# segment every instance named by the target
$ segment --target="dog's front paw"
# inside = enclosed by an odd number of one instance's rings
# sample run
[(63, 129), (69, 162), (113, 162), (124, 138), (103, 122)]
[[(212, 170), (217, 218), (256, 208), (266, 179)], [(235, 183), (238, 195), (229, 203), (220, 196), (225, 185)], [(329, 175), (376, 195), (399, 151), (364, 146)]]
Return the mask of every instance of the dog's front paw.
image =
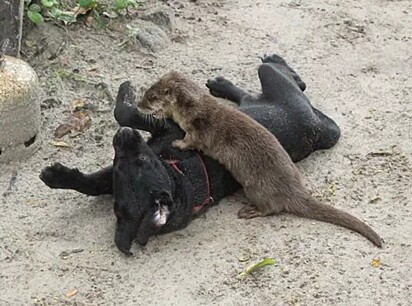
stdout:
[(230, 91), (233, 87), (235, 85), (228, 80), (223, 77), (220, 76), (213, 79), (209, 79), (206, 84), (206, 85), (209, 89), (210, 92), (213, 96), (222, 98), (226, 98), (230, 95)]
[(177, 140), (174, 140), (172, 143), (172, 147), (182, 150), (187, 150), (191, 149), (190, 144), (181, 139)]
[(60, 163), (56, 163), (51, 166), (45, 167), (40, 173), (39, 177), (45, 184), (51, 188), (69, 188), (75, 177), (79, 173), (79, 169), (72, 169), (64, 166)]

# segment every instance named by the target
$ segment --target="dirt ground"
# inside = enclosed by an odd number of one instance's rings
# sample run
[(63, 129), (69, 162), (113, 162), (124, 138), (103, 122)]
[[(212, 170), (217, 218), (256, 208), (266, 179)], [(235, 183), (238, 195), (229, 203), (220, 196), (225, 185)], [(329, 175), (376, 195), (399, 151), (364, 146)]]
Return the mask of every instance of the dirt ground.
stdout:
[[(135, 43), (126, 24), (139, 27), (136, 16), (112, 22), (108, 30), (93, 29), (81, 22), (67, 28), (52, 28), (47, 35), (34, 31), (25, 38), (27, 61), (33, 65), (40, 77), (42, 105), (42, 145), (35, 155), (25, 161), (0, 166), (0, 305), (410, 305), (412, 301), (412, 219), (411, 215), (412, 181), (411, 161), (412, 155), (412, 42), (411, 2), (378, 0), (343, 1), (233, 0), (217, 1), (199, 0), (195, 1), (159, 1), (145, 2), (143, 9), (170, 11), (173, 25), (163, 24), (165, 45), (155, 44), (150, 51)], [(120, 82), (131, 80), (136, 87), (148, 86), (169, 69), (175, 69), (189, 74), (201, 84), (211, 77), (222, 75), (250, 90), (259, 90), (256, 68), (264, 53), (277, 53), (286, 59), (308, 85), (307, 94), (314, 105), (334, 119), (342, 128), (342, 138), (333, 149), (315, 153), (298, 164), (318, 197), (368, 222), (386, 241), (381, 250), (359, 235), (339, 227), (286, 215), (248, 220), (238, 220), (236, 214), (242, 204), (232, 198), (223, 201), (183, 230), (151, 239), (145, 249), (133, 245), (134, 256), (127, 258), (114, 246), (114, 220), (111, 197), (88, 197), (75, 192), (49, 189), (38, 178), (41, 168), (57, 161), (88, 172), (109, 164), (113, 153), (111, 141), (117, 127), (112, 116), (113, 103), (109, 95), (115, 96)], [(59, 148), (49, 143), (53, 138), (53, 131), (70, 117), (70, 107), (75, 99), (84, 99), (90, 109), (92, 125), (79, 136), (62, 138), (71, 148)], [(268, 266), (242, 281), (237, 277), (245, 268), (265, 257), (275, 258), (277, 265)], [(45, 35), (48, 45), (36, 54), (29, 50), (45, 42), (37, 35)]]

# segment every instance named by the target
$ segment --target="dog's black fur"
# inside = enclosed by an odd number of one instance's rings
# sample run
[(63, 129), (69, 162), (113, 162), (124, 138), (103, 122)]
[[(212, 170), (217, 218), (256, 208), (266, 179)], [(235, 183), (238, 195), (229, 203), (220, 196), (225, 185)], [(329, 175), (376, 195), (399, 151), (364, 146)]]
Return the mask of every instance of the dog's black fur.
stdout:
[[(197, 213), (193, 209), (193, 205), (202, 203), (210, 196), (216, 203), (222, 198), (235, 192), (240, 186), (223, 166), (211, 159), (193, 151), (180, 151), (171, 147), (172, 140), (183, 138), (184, 133), (172, 120), (160, 120), (140, 113), (135, 105), (135, 94), (129, 82), (125, 82), (119, 88), (114, 116), (120, 125), (128, 128), (121, 128), (114, 137), (115, 157), (113, 165), (91, 174), (85, 174), (76, 169), (68, 168), (58, 163), (43, 169), (39, 177), (51, 188), (72, 189), (88, 195), (114, 194), (115, 202), (114, 208), (117, 218), (115, 241), (120, 251), (129, 255), (132, 241), (136, 236), (139, 244), (145, 245), (152, 234), (170, 232), (187, 226), (192, 219), (209, 205), (203, 206)], [(259, 122), (271, 131), (279, 140), (295, 163), (316, 150), (329, 148), (336, 144), (340, 136), (340, 130), (334, 121), (313, 107), (303, 92), (307, 86), (296, 73), (280, 56), (272, 55), (263, 58), (258, 72), (262, 87), (262, 93), (254, 97), (240, 89), (222, 77), (210, 80), (206, 84), (213, 95), (231, 100), (239, 105), (239, 109)], [(163, 203), (170, 211), (167, 223), (162, 226), (154, 226), (154, 214)], [(152, 136), (145, 144), (138, 132), (129, 128), (144, 130), (150, 132)], [(178, 160), (180, 170), (176, 170), (167, 160)], [(210, 193), (206, 186), (210, 183)]]

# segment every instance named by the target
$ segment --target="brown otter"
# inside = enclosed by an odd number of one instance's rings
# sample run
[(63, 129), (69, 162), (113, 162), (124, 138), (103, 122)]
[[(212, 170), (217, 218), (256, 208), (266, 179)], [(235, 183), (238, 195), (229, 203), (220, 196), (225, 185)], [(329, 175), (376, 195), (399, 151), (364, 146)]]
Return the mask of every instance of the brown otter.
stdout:
[(187, 133), (182, 140), (175, 140), (173, 146), (182, 149), (196, 149), (215, 159), (225, 166), (238, 182), (243, 186), (245, 194), (252, 205), (241, 209), (238, 214), (240, 218), (251, 218), (276, 214), (286, 211), (304, 217), (332, 223), (351, 229), (363, 235), (379, 247), (383, 245), (380, 237), (373, 229), (357, 218), (333, 207), (321, 203), (311, 195), (305, 186), (302, 176), (286, 152), (275, 137), (264, 127), (246, 115), (232, 107), (221, 104), (213, 97), (199, 86), (184, 75), (176, 72), (169, 72), (149, 88), (138, 105), (141, 110), (162, 118), (170, 117)]

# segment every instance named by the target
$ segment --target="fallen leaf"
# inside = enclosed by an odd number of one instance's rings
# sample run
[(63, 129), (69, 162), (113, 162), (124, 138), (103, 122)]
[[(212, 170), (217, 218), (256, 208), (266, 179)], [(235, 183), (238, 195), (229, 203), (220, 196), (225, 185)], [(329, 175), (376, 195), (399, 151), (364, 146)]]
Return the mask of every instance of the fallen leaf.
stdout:
[(238, 260), (241, 262), (246, 262), (250, 260), (251, 256), (252, 255), (248, 254), (245, 253), (241, 255), (238, 257)]
[(84, 15), (89, 12), (92, 8), (89, 8), (77, 6), (78, 7), (73, 8), (71, 12), (73, 13), (76, 18), (77, 18), (78, 15)]
[(91, 16), (87, 16), (86, 21), (86, 25), (90, 27), (92, 27), (95, 22), (95, 18)]
[(378, 268), (382, 265), (381, 264), (380, 258), (374, 258), (371, 263), (372, 266), (376, 268)]
[(66, 135), (70, 133), (74, 128), (74, 126), (70, 124), (60, 124), (62, 125), (58, 126), (54, 132), (54, 137), (57, 138), (61, 138)]
[(58, 126), (54, 132), (54, 137), (59, 139), (68, 134), (71, 134), (71, 137), (75, 137), (85, 130), (91, 126), (91, 118), (87, 112), (81, 109), (85, 107), (84, 100), (78, 100), (72, 101), (72, 106), (74, 110), (72, 112), (72, 116), (68, 123), (64, 123)]
[(266, 266), (268, 265), (272, 265), (276, 264), (276, 261), (274, 259), (270, 258), (265, 258), (259, 262), (254, 264), (250, 266), (243, 272), (238, 275), (242, 278), (244, 278), (252, 273), (256, 270)]
[(36, 42), (30, 40), (26, 40), (25, 43), (29, 48), (31, 48), (35, 46), (36, 44)]
[(90, 127), (91, 123), (91, 119), (88, 113), (84, 111), (77, 111), (73, 113), (74, 119), (75, 117), (74, 123), (75, 127), (78, 132), (82, 132), (86, 129)]
[(336, 194), (336, 187), (335, 183), (331, 183), (331, 184), (328, 189), (330, 194), (330, 195), (335, 196)]
[(51, 140), (53, 141), (49, 141), (49, 145), (50, 144), (57, 147), (72, 148), (70, 147), (72, 146), (67, 143), (63, 141), (59, 141)]
[(381, 200), (381, 197), (377, 197), (375, 198), (370, 200), (369, 203), (374, 204)]
[(79, 110), (83, 108), (84, 108), (85, 104), (85, 100), (80, 98), (81, 99), (76, 99), (71, 102), (71, 106), (73, 111)]
[(394, 155), (394, 153), (392, 152), (388, 152), (383, 151), (379, 152), (371, 152), (367, 154), (367, 156), (376, 157), (385, 157)]
[(75, 288), (74, 290), (72, 290), (66, 293), (66, 297), (69, 298), (71, 298), (75, 296), (78, 292)]
[(59, 256), (63, 259), (67, 259), (68, 258), (70, 254), (68, 252), (64, 251), (60, 253)]
[(90, 67), (92, 68), (88, 69), (88, 72), (94, 72), (92, 73), (97, 72), (98, 72), (100, 68), (98, 67), (100, 66), (93, 66), (95, 67)]

